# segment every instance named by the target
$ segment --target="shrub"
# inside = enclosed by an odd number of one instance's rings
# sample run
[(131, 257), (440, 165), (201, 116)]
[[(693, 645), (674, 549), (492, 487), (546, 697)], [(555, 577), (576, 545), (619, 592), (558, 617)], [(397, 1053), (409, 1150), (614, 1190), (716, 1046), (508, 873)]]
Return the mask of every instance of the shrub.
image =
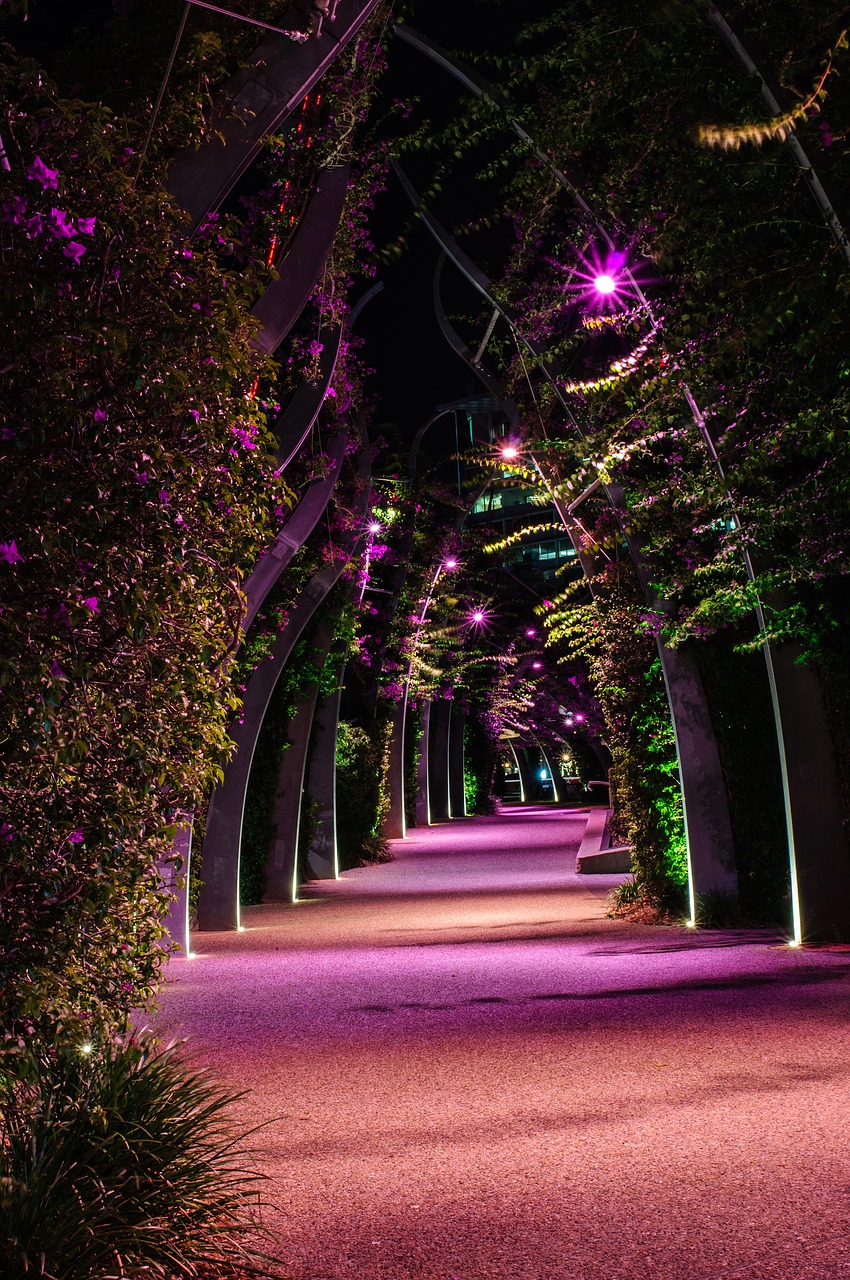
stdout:
[(737, 895), (721, 889), (714, 889), (696, 896), (696, 922), (700, 927), (714, 929), (733, 928), (741, 923), (741, 907)]
[(173, 1045), (163, 1050), (149, 1037), (112, 1042), (94, 1049), (69, 1042), (16, 1060), (16, 1074), (0, 1076), (0, 1271), (7, 1280), (42, 1276), (51, 1280), (75, 1280), (136, 1275), (167, 1278), (198, 1275), (198, 1268), (211, 1268), (217, 1277), (227, 1268), (259, 1269), (261, 1261), (240, 1239), (254, 1223), (259, 1175), (246, 1166), (245, 1156), (225, 1109), (234, 1100), (181, 1058)]
[(5, 762), (0, 833), (0, 1021), (18, 1039), (68, 1013), (114, 1031), (129, 1009), (146, 1003), (158, 981), (163, 896), (157, 866), (169, 853), (175, 828), (214, 779), (229, 745), (226, 728), (235, 703), (226, 681), (242, 618), (241, 579), (270, 533), (275, 506), (284, 501), (260, 404), (245, 397), (259, 366), (249, 347), (251, 285), (221, 271), (214, 234), (185, 247), (185, 220), (159, 185), (133, 184), (132, 130), (98, 106), (61, 99), (32, 63), (0, 62), (0, 89), (10, 105), (0, 247), (8, 377), (0, 425), (0, 463), (6, 471), (0, 532), (0, 680), (4, 693), (0, 723)]

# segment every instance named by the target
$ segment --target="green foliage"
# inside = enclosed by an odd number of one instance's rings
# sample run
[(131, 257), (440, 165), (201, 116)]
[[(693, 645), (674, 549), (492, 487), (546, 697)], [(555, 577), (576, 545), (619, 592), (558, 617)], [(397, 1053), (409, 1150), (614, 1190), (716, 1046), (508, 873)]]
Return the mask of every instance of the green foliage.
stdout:
[(627, 561), (613, 561), (597, 575), (593, 603), (572, 605), (570, 591), (558, 598), (545, 618), (550, 642), (585, 660), (605, 716), (608, 745), (614, 761), (610, 772), (614, 841), (631, 845), (636, 878), (644, 892), (661, 900), (688, 878), (680, 783), (672, 728), (656, 643), (642, 625), (643, 613), (638, 604), (637, 585)]
[(633, 875), (611, 891), (611, 900), (615, 914), (625, 908), (639, 904), (642, 900), (642, 887)]
[(386, 811), (387, 802), (383, 782), (389, 723), (375, 723), (370, 732), (358, 725), (341, 719), (338, 730), (336, 763), (337, 833), (339, 863), (341, 870), (371, 862), (380, 862), (389, 860), (389, 847), (380, 834), (380, 826)]
[(713, 929), (734, 928), (741, 923), (741, 906), (737, 895), (721, 889), (715, 889), (708, 892), (696, 895), (696, 924), (703, 928)]
[(163, 1280), (195, 1276), (202, 1267), (220, 1275), (237, 1264), (248, 1270), (260, 1260), (240, 1239), (255, 1224), (259, 1175), (253, 1172), (226, 1110), (235, 1096), (225, 1094), (172, 1048), (162, 1050), (149, 1037), (92, 1043), (61, 1039), (54, 1048), (30, 1053), (0, 1075), (0, 1271), (9, 1280), (37, 1277), (88, 1280), (94, 1276), (149, 1276)]
[(471, 713), (467, 718), (464, 730), (464, 777), (466, 810), (468, 814), (489, 814), (495, 811), (494, 790), (496, 781), (495, 776), (499, 761), (499, 748), (496, 727), (491, 720), (485, 721), (478, 715)]
[(163, 902), (156, 865), (169, 854), (173, 832), (216, 776), (228, 747), (227, 722), (235, 705), (227, 672), (241, 632), (241, 580), (257, 556), (287, 495), (277, 480), (263, 413), (245, 398), (259, 364), (247, 344), (254, 327), (247, 313), (250, 283), (226, 275), (203, 242), (184, 252), (182, 217), (161, 188), (132, 186), (127, 130), (100, 107), (60, 99), (34, 66), (9, 62), (0, 67), (0, 86), (11, 111), (4, 138), (13, 168), (4, 178), (1, 297), (7, 323), (1, 452), (5, 473), (0, 539), (7, 552), (0, 566), (4, 838), (0, 843), (2, 1019), (14, 1050), (56, 1017), (82, 1017), (93, 1026), (119, 1027), (130, 1008), (148, 1002), (158, 978)]
[[(511, 389), (544, 440), (537, 442), (555, 481), (579, 491), (597, 479), (622, 497), (623, 522), (590, 506), (581, 510), (587, 560), (617, 559), (625, 535), (642, 550), (644, 582), (625, 611), (602, 604), (553, 619), (553, 640), (588, 653), (608, 720), (622, 838), (636, 839), (641, 877), (678, 884), (683, 871), (679, 807), (666, 717), (647, 633), (688, 650), (714, 672), (710, 699), (729, 789), (744, 909), (775, 917), (783, 912), (786, 887), (769, 739), (774, 731), (746, 689), (737, 706), (732, 690), (744, 683), (731, 647), (755, 653), (765, 644), (796, 643), (824, 688), (847, 813), (850, 809), (847, 757), (850, 692), (846, 680), (846, 606), (850, 540), (850, 407), (844, 318), (849, 278), (846, 227), (832, 235), (784, 140), (793, 128), (841, 221), (850, 205), (846, 13), (808, 0), (785, 8), (762, 0), (722, 7), (783, 107), (772, 122), (754, 76), (749, 76), (712, 25), (712, 7), (686, 0), (572, 0), (525, 27), (517, 54), (496, 60), (500, 97), (469, 103), (433, 145), (469, 170), (477, 155), (498, 153), (509, 161), (498, 200), (486, 189), (483, 202), (513, 223), (515, 246), (497, 289), (539, 359), (500, 352)], [(606, 305), (593, 296), (592, 277), (603, 264), (619, 273), (619, 289)], [(518, 147), (509, 134), (511, 120), (521, 122), (529, 140)], [(658, 806), (642, 788), (647, 779), (662, 789)], [(758, 634), (751, 617), (761, 601), (766, 621)], [(621, 268), (631, 266), (649, 307)], [(711, 636), (716, 652), (699, 653)]]

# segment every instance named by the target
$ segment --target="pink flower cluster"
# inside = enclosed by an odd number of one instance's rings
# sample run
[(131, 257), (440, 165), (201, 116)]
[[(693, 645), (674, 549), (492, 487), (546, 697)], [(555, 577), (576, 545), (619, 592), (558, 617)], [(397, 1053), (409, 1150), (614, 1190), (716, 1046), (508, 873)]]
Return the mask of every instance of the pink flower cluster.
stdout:
[[(86, 251), (86, 247), (75, 237), (92, 235), (96, 224), (95, 216), (77, 218), (76, 223), (68, 212), (56, 206), (51, 207), (48, 214), (37, 211), (31, 213), (26, 197), (14, 196), (2, 203), (2, 220), (13, 225), (20, 225), (28, 237), (33, 239), (44, 234), (49, 234), (62, 244), (63, 255), (77, 265)], [(28, 180), (39, 183), (43, 191), (58, 189), (58, 171), (52, 170), (37, 156), (25, 171)]]

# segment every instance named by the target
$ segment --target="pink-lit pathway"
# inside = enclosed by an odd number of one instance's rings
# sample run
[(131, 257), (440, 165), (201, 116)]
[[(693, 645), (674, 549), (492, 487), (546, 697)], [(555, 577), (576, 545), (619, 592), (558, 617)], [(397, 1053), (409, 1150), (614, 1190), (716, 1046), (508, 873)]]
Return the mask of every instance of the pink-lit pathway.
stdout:
[(201, 935), (197, 960), (173, 962), (157, 1026), (163, 1035), (187, 1035), (197, 1056), (230, 1086), (253, 1091), (237, 1108), (245, 1127), (271, 1120), (254, 1140), (275, 1208), (265, 1214), (277, 1252), (296, 1280), (825, 1280), (849, 1276), (850, 1142), (850, 956), (838, 952), (789, 950), (774, 936), (626, 925), (606, 918), (604, 894), (615, 880), (578, 878), (570, 871), (587, 815), (540, 807), (418, 831), (395, 846), (396, 862), (347, 873), (340, 882), (322, 884), (299, 906), (266, 905), (246, 911), (246, 933)]

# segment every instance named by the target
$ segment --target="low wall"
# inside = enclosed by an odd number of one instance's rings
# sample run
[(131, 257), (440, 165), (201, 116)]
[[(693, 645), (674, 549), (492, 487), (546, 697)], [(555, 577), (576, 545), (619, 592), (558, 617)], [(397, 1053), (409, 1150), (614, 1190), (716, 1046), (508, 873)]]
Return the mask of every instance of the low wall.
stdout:
[(606, 808), (590, 809), (587, 823), (576, 861), (576, 872), (580, 874), (609, 874), (628, 873), (631, 869), (631, 850), (629, 846), (609, 847), (610, 836), (609, 825), (612, 810)]

